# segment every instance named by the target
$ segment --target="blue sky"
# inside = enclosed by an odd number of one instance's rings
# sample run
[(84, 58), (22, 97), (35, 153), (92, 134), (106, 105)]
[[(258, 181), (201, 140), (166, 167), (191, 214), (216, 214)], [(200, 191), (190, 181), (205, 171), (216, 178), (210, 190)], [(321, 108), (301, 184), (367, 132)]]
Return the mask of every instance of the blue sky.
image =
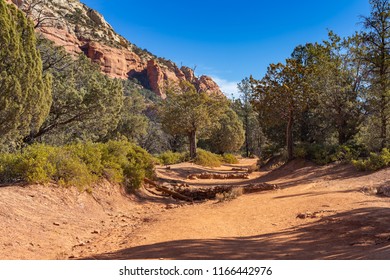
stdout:
[(259, 0), (223, 1), (204, 0), (192, 1), (156, 1), (84, 0), (80, 0), (84, 3), (100, 12), (117, 32), (139, 47), (147, 49), (158, 56), (170, 59), (180, 66), (182, 64), (192, 68), (196, 66), (196, 75), (205, 74), (211, 76), (216, 80), (227, 95), (237, 92), (236, 84), (244, 78), (250, 75), (261, 79), (270, 63), (283, 62), (291, 53), (296, 45), (312, 42), (319, 42), (327, 38), (327, 29), (331, 29), (341, 36), (348, 36), (361, 29), (360, 16), (369, 14), (369, 5), (368, 0), (295, 0), (263, 1)]

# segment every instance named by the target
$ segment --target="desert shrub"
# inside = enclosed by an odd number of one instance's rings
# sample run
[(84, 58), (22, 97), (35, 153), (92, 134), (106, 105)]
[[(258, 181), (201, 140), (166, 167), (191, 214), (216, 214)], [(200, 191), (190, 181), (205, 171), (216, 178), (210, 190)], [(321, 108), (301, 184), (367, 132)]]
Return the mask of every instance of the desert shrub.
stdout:
[(369, 159), (353, 160), (352, 162), (355, 167), (356, 168), (361, 171), (375, 171), (388, 166), (390, 165), (390, 151), (386, 148), (382, 150), (380, 154), (374, 153), (370, 153)]
[(229, 192), (219, 193), (216, 196), (216, 198), (218, 201), (219, 202), (229, 201), (237, 198), (243, 194), (243, 188), (239, 187), (237, 188), (232, 188)]
[(127, 141), (110, 141), (102, 146), (102, 162), (106, 172), (108, 172), (114, 178), (125, 184), (127, 190), (135, 189), (140, 187), (144, 178), (147, 177), (151, 178), (154, 177), (154, 161), (152, 156), (143, 149), (134, 144)]
[(167, 165), (177, 164), (188, 160), (188, 155), (187, 153), (183, 153), (168, 151), (166, 151), (158, 156), (157, 158), (161, 161), (162, 164)]
[(21, 161), (21, 155), (19, 154), (3, 153), (4, 154), (0, 154), (0, 182), (7, 183), (12, 183), (17, 181), (22, 180), (22, 177), (18, 169), (19, 169), (20, 159)]
[(194, 159), (194, 163), (200, 165), (208, 167), (217, 167), (221, 166), (222, 163), (220, 162), (222, 161), (221, 156), (219, 156), (210, 152), (200, 149), (198, 149), (196, 158)]
[(78, 143), (66, 146), (65, 149), (72, 154), (76, 156), (84, 163), (85, 163), (89, 171), (94, 174), (101, 176), (103, 172), (104, 167), (102, 163), (102, 144), (89, 142), (84, 143)]
[(56, 167), (53, 162), (53, 157), (57, 152), (57, 148), (48, 146), (41, 144), (36, 144), (26, 148), (21, 155), (21, 158), (16, 167), (17, 172), (18, 172), (21, 179), (29, 183), (45, 183), (49, 182), (56, 172)]
[(232, 154), (223, 154), (222, 157), (222, 161), (225, 163), (231, 164), (235, 164), (239, 163), (238, 159)]
[(132, 143), (125, 141), (111, 141), (105, 144), (87, 143), (80, 143), (59, 147), (54, 147), (42, 144), (36, 144), (28, 147), (22, 153), (16, 154), (0, 154), (0, 182), (10, 183), (20, 180), (30, 183), (46, 183), (52, 181), (64, 186), (75, 186), (82, 190), (104, 177), (112, 182), (125, 184), (127, 191), (140, 187), (144, 178), (154, 176), (154, 162), (153, 157), (144, 150)]
[(331, 157), (333, 146), (314, 144), (315, 145), (310, 145), (308, 146), (307, 155), (308, 159), (320, 165), (325, 165), (332, 162)]
[(65, 186), (76, 186), (81, 192), (86, 187), (98, 181), (99, 176), (90, 170), (87, 163), (78, 157), (72, 150), (73, 147), (67, 147), (68, 149), (57, 148), (55, 152), (51, 156), (49, 160), (50, 164), (54, 167), (54, 172), (51, 176), (51, 178), (60, 185)]
[(295, 149), (294, 153), (295, 157), (309, 160), (321, 165), (323, 165), (338, 161), (346, 163), (358, 158), (364, 151), (363, 147), (355, 144), (347, 145), (332, 145), (310, 144), (299, 144)]
[(305, 159), (308, 155), (307, 147), (306, 147), (303, 145), (299, 145), (295, 147), (294, 152), (294, 157), (297, 158)]

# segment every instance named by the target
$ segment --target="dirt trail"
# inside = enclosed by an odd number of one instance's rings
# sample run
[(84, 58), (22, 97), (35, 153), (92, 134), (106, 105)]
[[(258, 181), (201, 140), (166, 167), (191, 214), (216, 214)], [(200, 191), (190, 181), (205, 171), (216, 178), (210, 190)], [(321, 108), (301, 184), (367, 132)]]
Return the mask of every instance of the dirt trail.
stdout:
[[(96, 189), (93, 199), (89, 194), (76, 194), (69, 189), (64, 199), (63, 190), (41, 186), (0, 188), (0, 243), (2, 259), (51, 259), (55, 258), (122, 259), (390, 259), (390, 199), (362, 193), (361, 189), (386, 185), (390, 185), (390, 168), (372, 174), (356, 172), (352, 167), (344, 165), (332, 165), (325, 167), (318, 167), (303, 161), (295, 161), (275, 171), (252, 173), (247, 180), (188, 180), (187, 175), (204, 171), (221, 172), (231, 172), (233, 165), (211, 170), (190, 164), (175, 165), (168, 169), (163, 167), (157, 168), (161, 180), (174, 180), (205, 187), (224, 184), (239, 185), (265, 182), (278, 185), (281, 190), (244, 195), (235, 200), (222, 203), (211, 201), (191, 205), (178, 203), (170, 199), (144, 195), (140, 197), (126, 197), (106, 185)], [(245, 167), (253, 164), (253, 160), (243, 160), (239, 166)]]

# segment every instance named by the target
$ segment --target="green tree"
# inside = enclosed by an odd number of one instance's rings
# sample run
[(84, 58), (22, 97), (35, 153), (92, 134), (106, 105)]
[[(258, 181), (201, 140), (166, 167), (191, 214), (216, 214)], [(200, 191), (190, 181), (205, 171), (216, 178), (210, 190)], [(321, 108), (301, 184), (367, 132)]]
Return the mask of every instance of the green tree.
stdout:
[(242, 146), (245, 140), (245, 132), (241, 121), (235, 112), (231, 109), (227, 108), (225, 112), (221, 115), (218, 121), (218, 126), (212, 131), (208, 141), (211, 150), (215, 153), (221, 154), (229, 152), (235, 152), (239, 150)]
[(128, 139), (135, 142), (140, 143), (141, 139), (146, 135), (149, 123), (148, 119), (144, 113), (143, 113), (146, 108), (145, 98), (140, 94), (138, 89), (135, 84), (130, 81), (123, 81), (124, 95), (124, 100), (120, 116), (120, 119), (117, 128), (109, 135), (123, 135)]
[(262, 80), (256, 80), (251, 78), (253, 93), (252, 103), (255, 109), (259, 114), (262, 124), (269, 127), (278, 127), (283, 124), (285, 128), (285, 136), (288, 155), (288, 160), (293, 159), (293, 130), (296, 120), (308, 106), (311, 92), (311, 88), (306, 79), (310, 70), (297, 59), (287, 59), (285, 64), (279, 63), (270, 65), (265, 76)]
[(51, 103), (51, 79), (50, 75), (42, 75), (42, 64), (40, 56), (36, 46), (36, 39), (32, 22), (27, 19), (22, 12), (18, 10), (12, 5), (8, 5), (2, 0), (0, 0), (0, 145), (6, 142), (8, 146), (15, 146), (23, 137), (31, 132), (33, 133), (38, 129), (45, 119), (49, 111)]
[(52, 67), (49, 71), (53, 76), (53, 100), (49, 115), (37, 131), (33, 132), (25, 138), (25, 142), (29, 143), (39, 140), (55, 144), (63, 144), (76, 139), (90, 140), (97, 141), (103, 138), (111, 131), (116, 129), (123, 104), (123, 89), (121, 81), (111, 79), (101, 73), (97, 65), (94, 64), (86, 57), (82, 54), (77, 60), (73, 61), (60, 70)]
[(246, 157), (249, 157), (250, 153), (250, 137), (249, 137), (251, 129), (250, 123), (250, 119), (253, 112), (253, 109), (250, 100), (252, 92), (250, 81), (247, 77), (238, 84), (238, 88), (241, 93), (240, 99), (239, 106), (241, 113), (241, 117), (243, 121), (243, 124), (245, 132), (245, 151)]
[(188, 137), (189, 144), (190, 157), (195, 158), (197, 154), (196, 152), (197, 146), (197, 136), (209, 133), (219, 116), (223, 111), (225, 99), (217, 96), (211, 96), (204, 93), (198, 93), (192, 84), (184, 82), (180, 86), (180, 92), (174, 92), (174, 90), (169, 90), (167, 93), (167, 97), (163, 102), (161, 109), (161, 120), (163, 127), (163, 129), (172, 135), (182, 135)]
[(380, 139), (382, 148), (388, 147), (389, 141), (388, 128), (390, 104), (390, 81), (389, 77), (390, 71), (390, 4), (388, 0), (370, 0), (371, 10), (370, 16), (363, 18), (366, 31), (363, 35), (367, 51), (365, 58), (369, 66), (370, 71), (371, 89), (370, 100), (372, 113), (379, 119), (379, 133), (378, 138)]
[(250, 101), (252, 97), (252, 89), (251, 84), (249, 78), (244, 78), (238, 85), (239, 92), (241, 93), (239, 99), (235, 99), (232, 104), (232, 108), (237, 114), (243, 123), (243, 127), (245, 132), (244, 153), (246, 157), (250, 157), (252, 155), (256, 155), (261, 158), (262, 147), (266, 140), (261, 125), (260, 125), (258, 113), (254, 110), (252, 105)]
[(337, 136), (338, 145), (342, 145), (352, 140), (355, 135), (359, 132), (359, 128), (363, 120), (363, 114), (366, 89), (364, 78), (367, 72), (365, 67), (360, 58), (360, 52), (362, 45), (361, 37), (357, 35), (347, 38), (343, 40), (332, 32), (329, 32), (329, 40), (321, 44), (315, 44), (308, 47), (311, 57), (312, 74), (311, 72), (310, 82), (316, 93), (316, 101), (314, 110), (317, 124), (316, 126), (318, 130), (323, 132), (322, 139), (326, 140), (335, 132)]

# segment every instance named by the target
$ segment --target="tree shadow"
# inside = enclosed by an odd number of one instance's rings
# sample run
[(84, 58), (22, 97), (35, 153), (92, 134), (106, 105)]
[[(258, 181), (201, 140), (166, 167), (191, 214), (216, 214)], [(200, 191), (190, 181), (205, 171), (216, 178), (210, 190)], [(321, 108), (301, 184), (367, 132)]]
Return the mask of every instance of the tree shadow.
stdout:
[(354, 210), (328, 216), (299, 227), (295, 227), (279, 232), (246, 237), (234, 237), (215, 239), (199, 239), (177, 240), (134, 247), (92, 256), (86, 259), (113, 259), (117, 260), (130, 259), (177, 259), (181, 260), (200, 259), (212, 260), (241, 259), (245, 260), (272, 259), (310, 260), (325, 259), (390, 259), (390, 208), (362, 208)]

